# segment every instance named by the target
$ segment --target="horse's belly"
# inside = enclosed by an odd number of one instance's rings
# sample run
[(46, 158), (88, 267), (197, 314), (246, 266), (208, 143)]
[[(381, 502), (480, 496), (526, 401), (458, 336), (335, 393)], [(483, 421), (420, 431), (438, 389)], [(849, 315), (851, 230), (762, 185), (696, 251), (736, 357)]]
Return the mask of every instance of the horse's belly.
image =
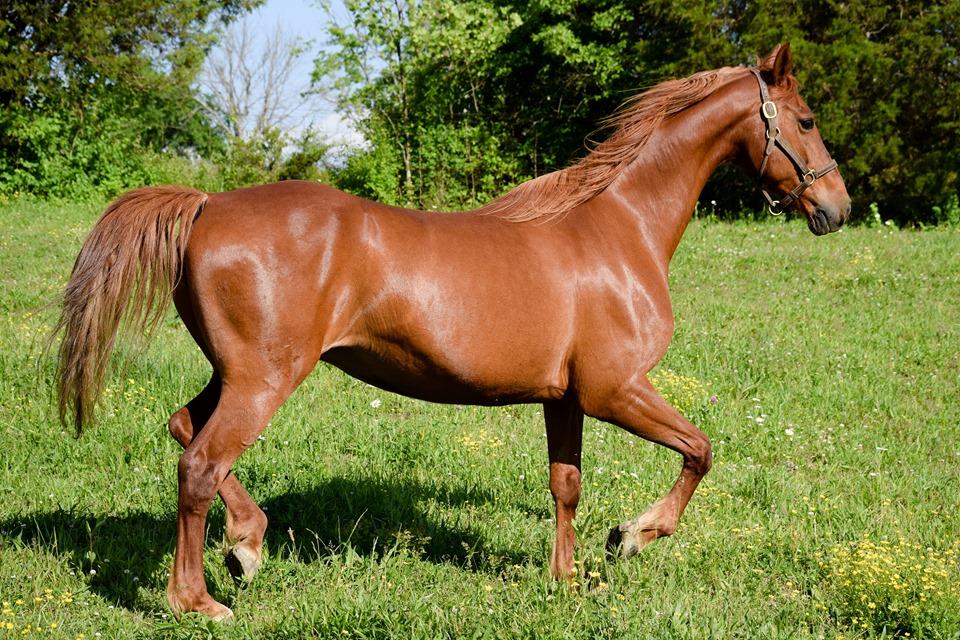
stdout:
[(402, 395), (432, 402), (455, 404), (496, 405), (546, 401), (563, 397), (566, 383), (559, 371), (550, 376), (541, 367), (530, 367), (529, 363), (488, 360), (485, 366), (463, 367), (448, 366), (415, 352), (393, 353), (389, 350), (379, 351), (356, 347), (336, 347), (324, 353), (322, 359), (358, 379), (382, 389)]

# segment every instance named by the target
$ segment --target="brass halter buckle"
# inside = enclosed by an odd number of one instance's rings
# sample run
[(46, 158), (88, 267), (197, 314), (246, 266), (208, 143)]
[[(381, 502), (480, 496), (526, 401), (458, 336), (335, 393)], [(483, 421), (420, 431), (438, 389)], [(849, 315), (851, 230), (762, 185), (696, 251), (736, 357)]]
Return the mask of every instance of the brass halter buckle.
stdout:
[(761, 109), (764, 116), (767, 120), (772, 120), (778, 116), (778, 111), (776, 105), (772, 101), (768, 100), (763, 103)]

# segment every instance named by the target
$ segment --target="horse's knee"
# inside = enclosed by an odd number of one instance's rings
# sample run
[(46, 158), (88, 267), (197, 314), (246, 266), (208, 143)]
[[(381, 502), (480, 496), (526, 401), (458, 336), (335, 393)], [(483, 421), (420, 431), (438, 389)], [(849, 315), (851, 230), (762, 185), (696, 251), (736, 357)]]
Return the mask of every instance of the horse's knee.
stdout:
[(665, 519), (655, 530), (656, 537), (668, 537), (673, 535), (676, 531), (678, 523), (678, 520)]
[(685, 466), (691, 469), (701, 477), (707, 474), (712, 466), (712, 448), (709, 438), (702, 432), (698, 430), (697, 435), (689, 444), (689, 449), (685, 455)]

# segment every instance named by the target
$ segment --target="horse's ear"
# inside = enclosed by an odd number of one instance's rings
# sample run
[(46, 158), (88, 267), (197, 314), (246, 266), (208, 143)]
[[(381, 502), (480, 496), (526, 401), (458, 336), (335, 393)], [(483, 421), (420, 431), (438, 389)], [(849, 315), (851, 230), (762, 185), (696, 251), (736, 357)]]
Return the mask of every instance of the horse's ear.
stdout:
[(775, 86), (786, 80), (792, 74), (793, 64), (792, 52), (789, 43), (783, 43), (774, 48), (764, 61), (758, 65), (760, 69), (768, 74), (770, 79), (770, 84)]

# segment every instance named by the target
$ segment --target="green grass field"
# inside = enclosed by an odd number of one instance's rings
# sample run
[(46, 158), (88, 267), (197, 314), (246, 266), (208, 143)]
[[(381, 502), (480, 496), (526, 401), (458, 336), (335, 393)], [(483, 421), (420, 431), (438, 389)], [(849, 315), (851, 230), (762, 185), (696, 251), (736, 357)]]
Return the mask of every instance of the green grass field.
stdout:
[(572, 589), (550, 582), (546, 566), (554, 528), (540, 406), (483, 408), (429, 405), (381, 392), (322, 364), (273, 419), (263, 438), (240, 459), (234, 471), (270, 516), (265, 567), (249, 586), (234, 586), (222, 564), (223, 508), (217, 501), (211, 512), (205, 561), (209, 590), (236, 612), (237, 622), (220, 627), (193, 615), (176, 622), (166, 609), (165, 588), (173, 551), (178, 447), (167, 434), (166, 418), (200, 389), (210, 373), (196, 347), (172, 314), (152, 346), (132, 367), (111, 377), (99, 424), (77, 441), (58, 425), (50, 400), (51, 361), (39, 360), (52, 312), (36, 313), (64, 283), (78, 248), (99, 210), (15, 201), (0, 206), (0, 600), (0, 637), (117, 638), (958, 638), (960, 630), (960, 232), (854, 228), (815, 239), (798, 220), (727, 224), (693, 221), (671, 268), (677, 331), (668, 355), (651, 377), (664, 394), (712, 437), (716, 465), (696, 494), (675, 536), (659, 541), (632, 560), (610, 564), (603, 557), (609, 527), (640, 512), (669, 488), (679, 470), (679, 457), (595, 420), (585, 424), (584, 493), (577, 521), (583, 577)]

